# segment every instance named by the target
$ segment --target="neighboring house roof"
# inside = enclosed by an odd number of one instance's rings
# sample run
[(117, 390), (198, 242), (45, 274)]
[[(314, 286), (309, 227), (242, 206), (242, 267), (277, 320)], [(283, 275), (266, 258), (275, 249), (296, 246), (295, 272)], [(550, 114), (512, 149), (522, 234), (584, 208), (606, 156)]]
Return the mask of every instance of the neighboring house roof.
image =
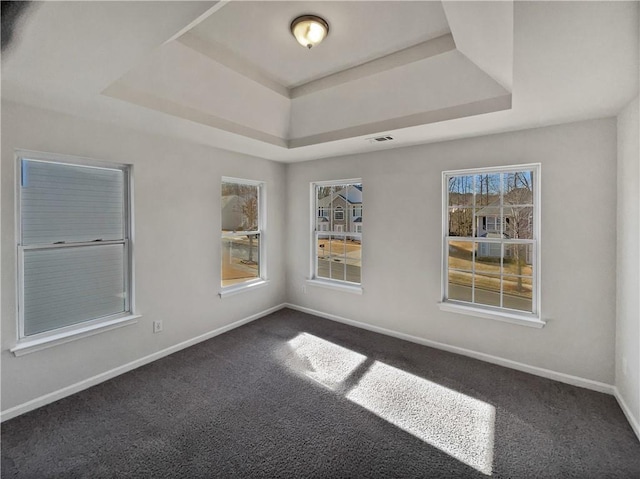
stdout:
[(318, 199), (317, 204), (318, 207), (326, 207), (331, 205), (338, 197), (343, 199), (347, 204), (352, 205), (362, 204), (362, 187), (357, 187), (354, 185), (348, 185), (348, 186), (337, 191), (334, 195), (330, 195), (320, 199)]
[[(509, 217), (509, 209), (512, 205), (525, 206), (533, 206), (533, 197), (531, 189), (521, 187), (510, 189), (504, 196), (504, 206), (505, 215)], [(475, 212), (475, 216), (496, 216), (500, 215), (500, 197), (497, 195), (491, 195), (492, 200), (489, 204)]]

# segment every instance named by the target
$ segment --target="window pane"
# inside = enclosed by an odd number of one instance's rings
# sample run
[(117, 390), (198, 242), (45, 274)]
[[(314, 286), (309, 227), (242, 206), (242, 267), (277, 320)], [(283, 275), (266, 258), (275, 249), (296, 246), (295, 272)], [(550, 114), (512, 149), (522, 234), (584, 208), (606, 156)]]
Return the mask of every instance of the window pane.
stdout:
[(472, 301), (472, 273), (452, 270), (449, 270), (448, 277), (448, 299), (470, 302)]
[(255, 279), (260, 277), (259, 256), (260, 246), (260, 234), (252, 234), (252, 235), (222, 238), (222, 287), (227, 286)]
[(473, 208), (468, 208), (450, 207), (448, 214), (448, 236), (473, 237)]
[(500, 274), (501, 270), (502, 255), (501, 244), (492, 242), (484, 242), (480, 241), (476, 243), (476, 271), (478, 272), (496, 274)]
[(529, 206), (517, 206), (505, 205), (503, 209), (504, 216), (506, 237), (516, 239), (533, 239), (533, 207)]
[(508, 274), (532, 276), (533, 245), (529, 244), (510, 244), (506, 243), (504, 246), (505, 250), (505, 257), (503, 267), (503, 273)]
[(346, 281), (357, 283), (361, 283), (361, 243), (360, 239), (352, 237), (347, 237), (345, 247)]
[(41, 244), (51, 244), (57, 242), (81, 242), (98, 240), (116, 240), (125, 238), (125, 172), (119, 169), (95, 168), (91, 167), (27, 160), (21, 160), (21, 205), (22, 245)]
[(473, 176), (453, 176), (448, 178), (448, 207), (465, 208), (473, 207)]
[(473, 242), (469, 241), (449, 241), (448, 246), (448, 268), (453, 269), (466, 270), (471, 271), (473, 266), (472, 262), (473, 260)]
[(492, 173), (490, 174), (486, 174), (476, 175), (475, 178), (476, 208), (480, 209), (480, 208), (491, 205), (500, 207), (500, 193), (501, 173)]
[(482, 274), (476, 274), (474, 278), (474, 303), (500, 307), (500, 291), (501, 287), (500, 280), (500, 276), (496, 275)]
[(316, 251), (317, 257), (317, 267), (316, 276), (323, 278), (330, 278), (331, 247), (330, 235), (318, 235), (317, 240), (317, 247)]
[(505, 205), (533, 205), (533, 171), (520, 171), (522, 172), (505, 173), (503, 177), (504, 193), (504, 199), (503, 201)]
[(257, 231), (259, 216), (258, 185), (249, 185), (227, 182), (222, 182), (222, 231)]
[(88, 246), (24, 251), (24, 332), (26, 336), (44, 332), (98, 318), (124, 312), (126, 303), (125, 284), (125, 246), (121, 244), (113, 245)]
[(532, 312), (532, 288), (533, 282), (532, 277), (510, 276), (503, 276), (503, 306), (507, 308), (525, 311)]
[(343, 260), (338, 257), (334, 257), (331, 263), (331, 278), (336, 280), (345, 281), (346, 269), (346, 265), (342, 262)]

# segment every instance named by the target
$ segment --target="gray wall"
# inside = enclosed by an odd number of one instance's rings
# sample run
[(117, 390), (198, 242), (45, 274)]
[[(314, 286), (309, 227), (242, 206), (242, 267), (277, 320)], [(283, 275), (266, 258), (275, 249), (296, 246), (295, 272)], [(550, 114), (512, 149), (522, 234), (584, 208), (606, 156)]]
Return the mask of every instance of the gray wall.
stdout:
[[(281, 304), (285, 299), (285, 271), (279, 258), (283, 258), (285, 168), (282, 164), (76, 118), (48, 111), (10, 104), (2, 104), (2, 206), (1, 253), (2, 341), (1, 362), (3, 411), (82, 381)], [(143, 315), (137, 324), (113, 330), (15, 358), (8, 350), (16, 344), (16, 255), (14, 219), (15, 167), (14, 148), (80, 156), (134, 165), (135, 277), (137, 311)], [(220, 299), (220, 200), (222, 175), (265, 181), (268, 195), (267, 228), (270, 283), (265, 287), (246, 293)], [(152, 334), (153, 320), (163, 320), (164, 332)]]
[[(613, 118), (524, 131), (288, 165), (287, 173), (288, 300), (293, 304), (382, 328), (546, 369), (608, 384), (614, 383), (616, 280), (616, 123)], [(441, 311), (438, 306), (441, 288), (441, 171), (451, 169), (529, 163), (542, 162), (542, 315), (548, 322), (544, 328), (538, 329)], [(363, 181), (364, 215), (362, 281), (364, 292), (361, 296), (312, 286), (302, 287), (309, 272), (311, 240), (310, 224), (309, 183), (315, 181), (360, 177)]]
[(627, 406), (630, 414), (634, 416), (636, 431), (640, 433), (638, 428), (640, 423), (640, 237), (640, 145), (639, 98), (637, 97), (618, 116), (618, 186), (617, 297), (616, 352), (616, 376), (615, 383), (620, 395)]

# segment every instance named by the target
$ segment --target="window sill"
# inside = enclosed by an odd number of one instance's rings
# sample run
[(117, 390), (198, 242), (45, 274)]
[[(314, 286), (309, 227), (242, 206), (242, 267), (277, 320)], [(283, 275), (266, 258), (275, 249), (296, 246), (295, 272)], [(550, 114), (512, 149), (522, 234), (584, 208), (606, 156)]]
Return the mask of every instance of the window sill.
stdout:
[(494, 311), (448, 302), (440, 302), (439, 305), (440, 310), (450, 312), (468, 315), (505, 322), (536, 328), (541, 328), (545, 326), (546, 322), (532, 315), (521, 315), (517, 313)]
[(254, 290), (269, 284), (269, 280), (258, 279), (253, 281), (236, 285), (226, 287), (220, 290), (219, 294), (220, 298), (224, 298), (230, 296)]
[(331, 281), (326, 281), (318, 279), (307, 279), (306, 283), (311, 286), (316, 286), (350, 293), (359, 295), (363, 294), (363, 288), (360, 286), (352, 285)]
[(114, 329), (130, 325), (137, 323), (137, 319), (142, 316), (133, 314), (87, 326), (80, 326), (73, 330), (34, 339), (30, 339), (26, 338), (18, 341), (15, 347), (9, 350), (16, 356), (21, 356), (49, 348)]

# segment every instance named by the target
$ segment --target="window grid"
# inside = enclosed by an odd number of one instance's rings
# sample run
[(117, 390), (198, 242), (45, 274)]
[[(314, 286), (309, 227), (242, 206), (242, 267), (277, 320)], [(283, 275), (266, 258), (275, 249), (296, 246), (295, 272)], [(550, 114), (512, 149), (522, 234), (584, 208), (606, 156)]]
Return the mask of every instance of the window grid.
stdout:
[[(315, 215), (315, 221), (313, 226), (312, 265), (312, 279), (355, 285), (361, 284), (362, 204), (362, 185), (360, 180), (345, 180), (341, 181), (316, 183), (312, 183), (313, 211), (327, 211), (328, 215), (323, 218), (329, 220), (324, 222), (321, 214)], [(359, 213), (360, 223), (355, 223), (356, 217), (351, 213), (356, 211), (356, 207)]]
[(264, 182), (236, 178), (222, 177), (221, 244), (221, 286), (223, 291), (245, 286), (256, 281), (264, 280), (266, 276), (264, 233), (264, 221), (265, 209)]
[[(443, 220), (444, 239), (443, 286), (443, 301), (469, 303), (475, 307), (504, 309), (512, 312), (530, 314), (535, 316), (539, 314), (539, 268), (537, 248), (539, 225), (539, 165), (524, 165), (515, 167), (443, 172), (443, 198), (445, 206)], [(482, 205), (478, 199), (479, 186), (477, 181), (484, 175), (499, 175), (498, 205), (499, 209), (499, 216), (493, 219), (494, 224), (499, 225), (498, 238), (486, 237), (489, 233), (489, 224), (485, 228), (484, 237), (479, 236), (477, 212), (483, 208), (489, 208), (490, 204)], [(519, 173), (530, 174), (530, 194), (531, 202), (523, 203), (518, 202), (505, 206), (506, 175)], [(452, 205), (450, 182), (454, 178), (471, 177), (471, 204)], [(526, 309), (505, 303), (507, 282), (515, 282), (519, 291), (526, 285), (530, 284), (531, 291), (530, 308)], [(456, 236), (451, 234), (452, 217), (455, 212), (463, 208), (470, 209), (473, 214), (470, 227), (471, 235)], [(470, 297), (467, 301), (460, 297), (452, 297), (450, 293), (451, 273), (471, 274)], [(530, 230), (530, 238), (507, 237), (512, 231), (517, 234), (519, 225), (516, 220), (508, 229), (508, 214), (523, 208), (527, 208), (533, 211), (526, 216), (527, 231)], [(499, 245), (498, 272), (478, 271), (478, 253), (483, 249), (488, 250), (487, 256), (492, 256), (491, 245)], [(450, 254), (456, 242), (471, 245), (465, 248), (471, 252), (470, 268), (452, 267), (450, 263)], [(480, 300), (481, 284), (480, 280), (494, 277), (498, 280), (498, 304), (489, 304)], [(524, 261), (531, 269), (530, 275), (515, 274), (509, 270), (505, 260), (514, 261), (507, 246), (516, 247), (516, 262), (519, 273), (523, 262), (521, 249), (524, 245)], [(464, 194), (459, 195), (458, 199), (468, 197), (469, 190), (463, 188)], [(514, 188), (508, 192), (517, 191), (517, 183), (514, 179)], [(537, 219), (532, 218), (537, 210)], [(530, 224), (533, 219), (533, 228)]]

